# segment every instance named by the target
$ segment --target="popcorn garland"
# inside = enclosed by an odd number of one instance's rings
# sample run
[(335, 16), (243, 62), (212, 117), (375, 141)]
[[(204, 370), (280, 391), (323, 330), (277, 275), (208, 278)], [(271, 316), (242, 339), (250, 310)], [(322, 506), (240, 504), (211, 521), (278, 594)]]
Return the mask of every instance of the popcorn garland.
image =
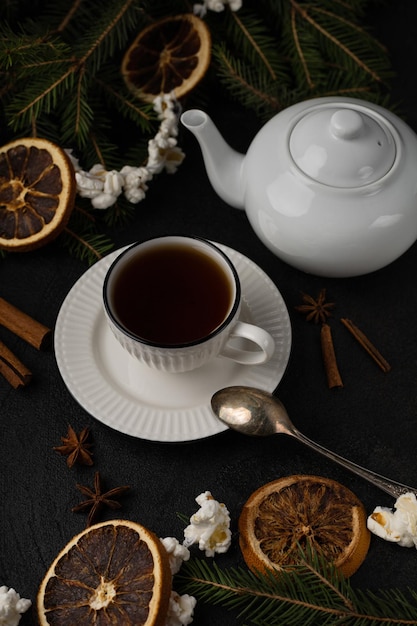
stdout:
[[(90, 199), (93, 208), (103, 210), (112, 206), (123, 192), (127, 200), (133, 204), (137, 204), (145, 198), (148, 188), (147, 183), (157, 174), (165, 170), (171, 174), (175, 173), (185, 157), (181, 148), (177, 146), (179, 106), (174, 94), (165, 94), (155, 98), (153, 102), (154, 109), (161, 122), (157, 133), (148, 143), (148, 157), (146, 165), (138, 167), (126, 165), (119, 171), (113, 170), (107, 171), (102, 164), (96, 164), (87, 172), (82, 170), (77, 159), (72, 154), (71, 148), (66, 150), (74, 167), (78, 194), (81, 197)], [(242, 5), (242, 0), (204, 0), (204, 3), (197, 3), (193, 5), (193, 13), (203, 18), (209, 10), (221, 13), (227, 5), (233, 11), (238, 11)]]
[(173, 94), (166, 94), (155, 98), (153, 105), (161, 122), (157, 134), (148, 143), (148, 157), (146, 165), (138, 167), (125, 165), (119, 172), (115, 170), (107, 171), (102, 164), (96, 164), (87, 172), (82, 170), (77, 159), (73, 156), (71, 150), (66, 150), (74, 167), (78, 194), (82, 197), (89, 198), (94, 209), (106, 209), (113, 205), (122, 192), (130, 203), (136, 204), (145, 198), (148, 187), (147, 184), (153, 177), (164, 169), (169, 173), (175, 173), (185, 156), (181, 149), (177, 146), (178, 124), (178, 104)]

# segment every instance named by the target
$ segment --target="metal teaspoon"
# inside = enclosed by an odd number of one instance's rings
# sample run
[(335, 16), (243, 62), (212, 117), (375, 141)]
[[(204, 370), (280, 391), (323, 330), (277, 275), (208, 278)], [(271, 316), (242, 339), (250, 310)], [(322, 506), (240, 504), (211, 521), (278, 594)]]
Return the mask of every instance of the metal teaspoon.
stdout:
[(354, 473), (396, 498), (405, 493), (410, 492), (417, 494), (417, 489), (397, 482), (364, 468), (314, 442), (301, 433), (292, 423), (284, 406), (279, 399), (267, 392), (254, 388), (242, 386), (231, 386), (220, 390), (213, 395), (211, 401), (212, 408), (216, 416), (225, 424), (231, 428), (244, 434), (254, 436), (267, 436), (275, 434), (285, 434), (295, 438), (309, 447)]

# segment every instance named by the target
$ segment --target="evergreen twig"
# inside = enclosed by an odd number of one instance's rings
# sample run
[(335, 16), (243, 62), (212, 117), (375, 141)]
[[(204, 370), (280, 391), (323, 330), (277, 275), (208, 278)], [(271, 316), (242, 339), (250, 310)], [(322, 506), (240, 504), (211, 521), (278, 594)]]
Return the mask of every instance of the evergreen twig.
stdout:
[(243, 3), (246, 10), (228, 18), (232, 24), (222, 39), (215, 38), (214, 46), (215, 58), (219, 79), (231, 96), (247, 107), (255, 110), (263, 119), (267, 119), (283, 108), (303, 99), (328, 95), (346, 95), (355, 96), (385, 104), (392, 72), (387, 51), (370, 33), (361, 22), (367, 2), (359, 0), (336, 2), (332, 0), (280, 0), (257, 3), (247, 0)]
[(105, 254), (113, 249), (113, 244), (109, 238), (102, 234), (96, 234), (87, 232), (85, 233), (76, 232), (67, 227), (61, 236), (63, 239), (63, 246), (69, 250), (73, 255), (78, 257), (80, 260), (84, 260), (90, 265), (101, 259)]
[(417, 593), (411, 590), (405, 592), (395, 589), (375, 593), (354, 590), (349, 582), (331, 565), (327, 563), (317, 554), (305, 553), (300, 550), (300, 564), (285, 567), (278, 573), (253, 573), (242, 567), (222, 569), (215, 563), (211, 564), (200, 559), (192, 559), (183, 565), (175, 580), (181, 591), (196, 596), (199, 600), (218, 605), (237, 612), (237, 617), (258, 626), (295, 626), (320, 623), (321, 625), (342, 624), (351, 626), (406, 625), (417, 624)]

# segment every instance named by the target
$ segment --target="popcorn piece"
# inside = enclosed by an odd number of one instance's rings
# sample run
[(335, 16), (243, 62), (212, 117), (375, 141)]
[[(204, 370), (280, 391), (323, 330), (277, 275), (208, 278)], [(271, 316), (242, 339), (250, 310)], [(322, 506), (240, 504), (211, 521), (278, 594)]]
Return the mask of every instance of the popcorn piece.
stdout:
[(190, 557), (190, 552), (187, 547), (179, 543), (177, 539), (173, 537), (167, 537), (161, 540), (167, 552), (168, 552), (172, 574), (174, 575), (180, 570), (181, 566), (184, 561), (188, 561)]
[(91, 201), (93, 208), (98, 209), (107, 209), (115, 203), (117, 197), (112, 194), (106, 193), (101, 193), (92, 198)]
[(71, 149), (64, 149), (70, 159), (71, 162), (74, 168), (75, 173), (76, 172), (81, 171), (81, 168), (79, 164), (79, 160), (73, 155), (73, 150)]
[(394, 505), (395, 510), (385, 507), (377, 506), (372, 514), (368, 517), (367, 524), (369, 530), (378, 536), (388, 541), (395, 542), (404, 547), (417, 547), (417, 500), (415, 494), (411, 493), (407, 493), (399, 496)]
[(173, 591), (171, 594), (170, 602), (167, 617), (166, 626), (188, 626), (193, 620), (194, 609), (196, 604), (196, 600), (194, 597), (187, 594), (180, 596), (177, 592)]
[(135, 167), (126, 165), (121, 169), (120, 173), (123, 177), (124, 181), (123, 185), (124, 187), (124, 192), (127, 200), (135, 204), (139, 202), (145, 198), (148, 189), (147, 182), (152, 179), (152, 175), (150, 171), (144, 167)]
[(0, 626), (18, 626), (22, 614), (28, 610), (32, 604), (30, 600), (22, 598), (20, 596), (14, 589), (4, 586), (0, 586)]
[(75, 174), (77, 186), (77, 191), (81, 197), (91, 198), (95, 197), (101, 193), (104, 185), (101, 179), (94, 176), (89, 173), (81, 171), (79, 171)]
[(200, 550), (205, 550), (206, 556), (211, 557), (218, 553), (225, 553), (231, 545), (230, 515), (225, 505), (220, 503), (214, 499), (210, 491), (207, 491), (197, 496), (196, 501), (201, 507), (190, 519), (190, 525), (185, 528), (184, 533), (184, 544), (186, 547), (198, 542)]
[(150, 148), (149, 152), (150, 158), (148, 162), (148, 167), (151, 172), (156, 174), (161, 172), (165, 168), (168, 174), (172, 174), (175, 173), (185, 156), (182, 150), (178, 147), (173, 147), (165, 149), (160, 147), (155, 150), (155, 149)]
[(77, 184), (77, 191), (81, 197), (90, 198), (94, 208), (99, 209), (105, 209), (113, 205), (123, 190), (124, 178), (122, 174), (114, 170), (110, 171), (106, 171), (101, 164), (96, 164), (91, 168), (89, 172), (76, 171), (75, 175)]
[(136, 186), (142, 185), (151, 179), (151, 176), (145, 167), (137, 167), (126, 165), (124, 165), (120, 172), (124, 179), (124, 185), (126, 188)]
[[(172, 590), (171, 594), (169, 607), (167, 617), (166, 626), (186, 626), (192, 622), (196, 600), (193, 596), (185, 595), (181, 596), (176, 592)], [(177, 539), (173, 537), (166, 537), (161, 540), (169, 556), (171, 571), (174, 576), (179, 571), (183, 562), (188, 561), (190, 557), (190, 553), (187, 547), (179, 543)]]
[(118, 172), (114, 170), (110, 171), (111, 172), (106, 172), (104, 180), (104, 188), (103, 186), (104, 193), (113, 195), (113, 196), (117, 197), (121, 194), (123, 187), (124, 180), (122, 175)]
[(203, 4), (198, 3), (193, 5), (193, 10), (194, 14), (202, 18), (207, 14), (207, 10), (211, 10), (215, 12), (222, 12), (225, 8), (226, 5), (229, 5), (232, 11), (237, 11), (241, 8), (242, 4), (242, 0), (204, 0)]

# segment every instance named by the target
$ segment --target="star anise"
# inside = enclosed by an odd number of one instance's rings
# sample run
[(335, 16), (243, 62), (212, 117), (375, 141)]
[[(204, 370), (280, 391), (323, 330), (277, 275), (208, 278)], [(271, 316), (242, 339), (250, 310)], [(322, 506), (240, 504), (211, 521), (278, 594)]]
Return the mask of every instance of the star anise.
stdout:
[(317, 324), (318, 322), (324, 323), (327, 318), (331, 316), (331, 309), (335, 308), (335, 303), (327, 302), (325, 301), (326, 295), (326, 289), (322, 289), (319, 293), (316, 299), (307, 294), (302, 294), (302, 300), (304, 304), (295, 307), (295, 309), (306, 315), (306, 321), (312, 321)]
[(113, 510), (121, 508), (121, 504), (117, 500), (113, 499), (122, 495), (131, 488), (128, 486), (123, 486), (114, 488), (102, 494), (101, 480), (98, 470), (95, 474), (94, 485), (94, 491), (88, 487), (78, 484), (76, 486), (87, 499), (71, 509), (74, 512), (80, 512), (91, 507), (87, 520), (87, 527), (91, 526), (94, 522), (101, 509), (106, 506)]
[(73, 429), (69, 424), (68, 429), (67, 437), (61, 437), (63, 445), (52, 448), (62, 455), (67, 456), (67, 464), (70, 468), (77, 462), (81, 464), (90, 466), (93, 465), (92, 454), (90, 450), (92, 444), (88, 442), (89, 432), (89, 428), (85, 427), (78, 435)]

